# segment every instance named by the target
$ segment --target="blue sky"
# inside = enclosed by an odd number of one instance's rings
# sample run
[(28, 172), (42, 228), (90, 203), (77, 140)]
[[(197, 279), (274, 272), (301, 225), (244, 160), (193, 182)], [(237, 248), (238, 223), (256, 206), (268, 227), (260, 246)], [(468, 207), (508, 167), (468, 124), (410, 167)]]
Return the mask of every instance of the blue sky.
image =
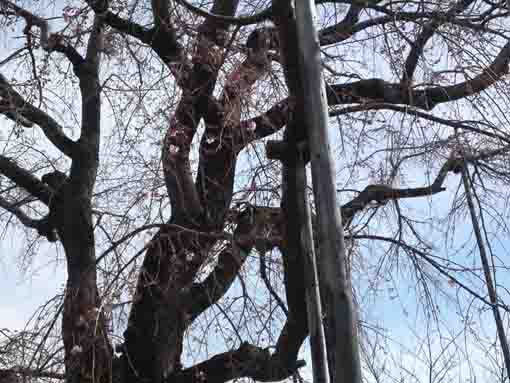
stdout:
[(10, 234), (0, 241), (0, 285), (0, 289), (2, 297), (0, 301), (0, 328), (22, 330), (33, 314), (35, 309), (57, 294), (62, 292), (65, 281), (65, 266), (62, 261), (56, 260), (55, 249), (53, 245), (44, 245), (33, 259), (24, 265), (22, 260), (24, 255), (21, 238), (23, 238), (21, 233)]

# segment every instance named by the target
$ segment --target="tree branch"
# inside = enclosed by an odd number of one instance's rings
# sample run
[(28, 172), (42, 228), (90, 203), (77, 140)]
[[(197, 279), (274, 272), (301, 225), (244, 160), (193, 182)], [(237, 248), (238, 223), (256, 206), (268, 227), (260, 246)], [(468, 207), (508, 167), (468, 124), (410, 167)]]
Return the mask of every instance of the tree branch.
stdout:
[(508, 66), (510, 59), (510, 41), (500, 51), (491, 64), (483, 70), (480, 74), (469, 80), (449, 86), (437, 86), (418, 90), (414, 90), (398, 84), (389, 83), (381, 79), (368, 79), (350, 83), (327, 86), (327, 94), (329, 106), (345, 103), (363, 103), (369, 101), (383, 102), (397, 104), (405, 104), (429, 110), (442, 103), (454, 101), (480, 92), (488, 88), (508, 73)]
[(104, 12), (95, 12), (100, 14), (106, 24), (115, 29), (137, 39), (146, 44), (151, 45), (153, 32), (150, 30), (132, 21), (124, 19), (120, 17), (112, 12), (108, 10)]
[(7, 0), (0, 0), (0, 4), (3, 4), (4, 6), (13, 10), (15, 14), (21, 17), (25, 20), (26, 24), (24, 31), (25, 34), (28, 35), (32, 26), (37, 26), (40, 30), (40, 44), (43, 49), (48, 52), (56, 51), (64, 54), (72, 64), (75, 71), (76, 72), (84, 60), (80, 54), (71, 46), (64, 43), (62, 37), (56, 34), (51, 34), (49, 28), (48, 22), (44, 19), (17, 5)]
[(39, 221), (31, 218), (22, 211), (17, 205), (12, 203), (8, 201), (4, 198), (0, 196), (0, 207), (1, 207), (9, 212), (19, 219), (20, 222), (25, 226), (29, 228), (33, 228), (35, 229), (39, 227)]
[(32, 174), (20, 167), (12, 160), (0, 154), (0, 173), (4, 175), (18, 186), (24, 188), (25, 190), (45, 204), (48, 205), (52, 195), (52, 191), (42, 182)]
[(508, 311), (508, 307), (506, 305), (498, 304), (494, 305), (484, 297), (463, 283), (453, 275), (444, 270), (444, 267), (435, 260), (434, 257), (400, 240), (394, 238), (376, 235), (368, 235), (356, 234), (358, 235), (346, 236), (346, 238), (353, 240), (368, 240), (375, 241), (373, 240), (389, 243), (401, 247), (408, 253), (417, 255), (429, 264), (441, 274), (449, 280), (451, 280), (462, 289), (483, 303), (490, 307), (500, 307)]
[[(3, 110), (17, 115), (40, 126), (46, 136), (55, 147), (68, 156), (72, 157), (76, 146), (75, 142), (68, 138), (63, 131), (63, 128), (53, 119), (47, 114), (38, 108), (25, 101), (23, 97), (9, 84), (4, 76), (0, 73), (0, 100), (4, 106)], [(7, 109), (4, 105), (8, 105)]]
[[(353, 103), (361, 103), (359, 107), (348, 108), (344, 111), (333, 111), (331, 115), (355, 112), (361, 109), (390, 109), (406, 111), (393, 104), (402, 104), (426, 110), (431, 110), (439, 104), (457, 100), (480, 92), (487, 89), (503, 77), (508, 71), (508, 65), (510, 61), (510, 41), (500, 51), (492, 63), (479, 74), (472, 79), (455, 85), (431, 87), (419, 90), (412, 90), (400, 84), (390, 83), (380, 79), (367, 79), (344, 84), (335, 84), (326, 86), (328, 102), (330, 106)], [(241, 121), (237, 130), (240, 132), (236, 146), (241, 149), (255, 140), (266, 137), (281, 129), (287, 122), (288, 110), (294, 106), (289, 104), (289, 99), (284, 99), (262, 114), (249, 120)], [(417, 110), (410, 113), (420, 114), (421, 118), (426, 116)], [(427, 115), (440, 123), (442, 119)], [(485, 132), (486, 136), (492, 134)]]
[(211, 101), (208, 112), (205, 116), (206, 128), (200, 144), (200, 150), (197, 186), (202, 205), (206, 208), (207, 219), (211, 222), (218, 222), (223, 221), (224, 215), (230, 204), (232, 196), (237, 158), (240, 149), (236, 147), (244, 133), (238, 130), (240, 122), (242, 100), (248, 100), (252, 86), (269, 71), (270, 65), (268, 50), (274, 47), (275, 40), (271, 37), (271, 29), (262, 29), (254, 31), (248, 40), (255, 34), (257, 42), (249, 49), (248, 58), (231, 71), (227, 79), (219, 102)]
[[(402, 81), (404, 83), (410, 84), (411, 82), (420, 57), (422, 56), (424, 48), (429, 39), (433, 36), (436, 31), (444, 22), (436, 19), (425, 24), (412, 45), (412, 47), (406, 59)], [(453, 5), (446, 13), (446, 18), (448, 19), (462, 12), (470, 6), (475, 0), (460, 0)]]
[(74, 191), (77, 195), (89, 197), (92, 192), (95, 181), (99, 159), (100, 132), (101, 130), (101, 88), (99, 82), (100, 50), (103, 40), (103, 29), (104, 25), (100, 16), (95, 14), (93, 28), (87, 43), (87, 51), (85, 61), (77, 74), (79, 79), (79, 85), (81, 97), (81, 133), (78, 141), (79, 157), (74, 159), (70, 174), (70, 182), (75, 187)]
[(450, 171), (456, 174), (461, 172), (464, 162), (475, 162), (488, 159), (505, 153), (510, 150), (510, 144), (501, 148), (493, 150), (480, 152), (471, 156), (455, 157), (453, 152), (451, 157), (443, 164), (433, 182), (429, 185), (424, 187), (410, 188), (394, 188), (387, 185), (369, 185), (355, 198), (341, 207), (342, 217), (344, 222), (350, 222), (356, 213), (364, 209), (372, 201), (379, 203), (384, 203), (390, 200), (396, 200), (406, 198), (414, 198), (433, 195), (446, 190), (443, 186), (445, 179)]
[(248, 120), (241, 121), (236, 129), (235, 128), (237, 144), (236, 145), (239, 151), (254, 141), (267, 137), (275, 133), (281, 129), (286, 125), (290, 109), (288, 98), (277, 103), (264, 113), (258, 116)]
[[(320, 42), (321, 46), (335, 44), (348, 39), (356, 33), (371, 27), (401, 21), (418, 22), (422, 19), (426, 19), (431, 23), (448, 23), (480, 32), (482, 31), (491, 33), (501, 37), (506, 38), (500, 31), (489, 28), (484, 22), (476, 23), (470, 21), (464, 18), (462, 19), (454, 18), (455, 14), (451, 15), (441, 12), (395, 12), (383, 7), (373, 7), (376, 11), (384, 13), (386, 15), (371, 18), (354, 24), (350, 26), (339, 24), (325, 28), (319, 32)], [(359, 4), (359, 2), (351, 2), (360, 7), (366, 7), (366, 4)]]
[(406, 106), (394, 105), (396, 104), (383, 103), (373, 102), (375, 103), (370, 103), (344, 107), (345, 108), (330, 111), (329, 116), (332, 117), (346, 114), (372, 110), (391, 110), (414, 116), (438, 123), (443, 125), (452, 127), (453, 128), (462, 129), (509, 143), (510, 143), (510, 138), (502, 134), (497, 134), (490, 131), (480, 129), (468, 124), (475, 122), (452, 120), (443, 118)]
[[(16, 375), (20, 375), (24, 377), (37, 378), (45, 378), (61, 380), (65, 380), (65, 375), (60, 373), (44, 371), (40, 371), (35, 369), (30, 369), (20, 368), (16, 368), (6, 369), (0, 369), (0, 377), (0, 381), (4, 381), (1, 378), (10, 374)], [(21, 381), (25, 381), (22, 378)]]
[(250, 377), (261, 382), (278, 381), (287, 378), (297, 371), (301, 367), (305, 365), (304, 361), (296, 361), (294, 365), (291, 369), (284, 367), (275, 365), (275, 361), (268, 350), (243, 342), (238, 349), (216, 355), (209, 359), (190, 368), (185, 369), (169, 377), (165, 382), (188, 382), (202, 379), (210, 383), (223, 383), (235, 379), (245, 377)]
[(343, 19), (339, 23), (325, 28), (319, 31), (319, 41), (321, 45), (327, 45), (336, 43), (344, 40), (349, 37), (353, 34), (353, 29), (354, 25), (358, 22), (360, 13), (363, 8), (355, 5), (351, 5), (347, 13)]
[(0, 100), (0, 114), (2, 114), (6, 117), (14, 122), (23, 126), (27, 128), (31, 128), (35, 125), (33, 122), (28, 120), (18, 113), (16, 113), (16, 108), (11, 103), (6, 100)]
[[(222, 44), (226, 31), (225, 26), (208, 19), (199, 27), (199, 33), (196, 39), (196, 50), (193, 59), (193, 67), (183, 92), (183, 95), (175, 113), (165, 137), (162, 153), (162, 158), (165, 181), (172, 205), (172, 214), (183, 216), (196, 220), (203, 212), (202, 200), (192, 177), (189, 162), (189, 154), (190, 146), (201, 118), (207, 115), (209, 111), (216, 103), (212, 95), (221, 63), (221, 51), (214, 43)], [(211, 8), (213, 12), (229, 15), (235, 14), (238, 2), (233, 0), (227, 1), (216, 0)], [(208, 175), (199, 170), (200, 178)], [(223, 219), (218, 219), (215, 224), (222, 223)]]
[(270, 7), (264, 10), (259, 13), (249, 16), (243, 16), (233, 17), (225, 16), (209, 12), (200, 8), (195, 6), (189, 2), (185, 0), (175, 0), (180, 4), (190, 11), (202, 17), (210, 19), (216, 22), (240, 26), (245, 26), (260, 23), (271, 18), (272, 14), (272, 8)]
[(178, 43), (176, 33), (170, 23), (166, 24), (166, 29), (161, 28), (158, 20), (160, 18), (155, 16), (156, 28), (148, 29), (132, 21), (124, 19), (108, 10), (108, 1), (86, 0), (87, 3), (102, 20), (111, 27), (119, 31), (127, 34), (150, 46), (167, 66), (182, 59), (182, 46)]
[(188, 297), (183, 300), (190, 303), (186, 310), (190, 320), (192, 321), (220, 299), (228, 290), (236, 278), (241, 267), (253, 248), (257, 239), (265, 228), (276, 225), (280, 215), (278, 211), (270, 208), (254, 207), (249, 207), (239, 215), (239, 219), (237, 227), (234, 233), (233, 241), (228, 248), (222, 251), (219, 255), (217, 265), (214, 269), (203, 282), (193, 284), (189, 290)]

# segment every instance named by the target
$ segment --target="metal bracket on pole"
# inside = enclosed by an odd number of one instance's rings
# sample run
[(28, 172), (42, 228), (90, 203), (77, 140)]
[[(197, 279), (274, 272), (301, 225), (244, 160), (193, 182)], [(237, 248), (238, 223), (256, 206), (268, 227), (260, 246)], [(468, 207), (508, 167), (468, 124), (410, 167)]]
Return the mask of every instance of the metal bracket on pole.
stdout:
[[(274, 159), (282, 161), (285, 161), (285, 155), (289, 149), (287, 141), (275, 140), (269, 140), (266, 144), (266, 156), (270, 159)], [(303, 158), (305, 163), (309, 161), (309, 152), (308, 143), (305, 141), (301, 141), (296, 144), (296, 149), (299, 154)]]

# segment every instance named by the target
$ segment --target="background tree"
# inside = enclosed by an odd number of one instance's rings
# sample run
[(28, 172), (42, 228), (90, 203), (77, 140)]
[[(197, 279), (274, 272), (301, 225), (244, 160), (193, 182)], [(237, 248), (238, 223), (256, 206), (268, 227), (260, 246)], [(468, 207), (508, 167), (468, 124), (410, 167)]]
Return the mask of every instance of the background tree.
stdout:
[[(212, 2), (111, 0), (18, 2), (0, 0), (0, 17), (5, 43), (0, 58), (0, 111), (4, 116), (0, 162), (2, 221), (10, 235), (26, 234), (26, 265), (50, 249), (68, 269), (65, 289), (40, 308), (23, 332), (2, 331), (0, 380), (27, 377), (102, 382), (119, 379), (125, 382), (225, 382), (239, 377), (271, 382), (299, 376), (299, 352), (307, 335), (302, 261), (285, 229), (291, 222), (282, 199), (279, 162), (266, 160), (263, 145), (265, 138), (279, 134), (296, 110), (295, 100), (288, 98), (283, 74), (280, 53), (285, 22), (270, 2), (216, 0)], [(510, 56), (507, 1), (316, 1), (333, 134), (336, 138), (339, 200), (350, 249), (350, 270), (361, 315), (365, 376), (375, 381), (397, 378), (436, 381), (477, 377), (469, 356), (492, 363), (490, 371), (503, 381), (505, 377), (490, 310), (499, 307), (507, 327), (505, 241), (507, 237), (508, 129), (507, 75)], [(376, 312), (381, 307), (415, 311), (415, 356), (410, 352), (396, 360), (399, 348), (381, 328)], [(489, 299), (477, 254), (480, 235), (473, 239), (460, 219), (466, 216), (462, 173), (472, 196), (470, 207), (477, 215), (488, 252), (495, 293)]]

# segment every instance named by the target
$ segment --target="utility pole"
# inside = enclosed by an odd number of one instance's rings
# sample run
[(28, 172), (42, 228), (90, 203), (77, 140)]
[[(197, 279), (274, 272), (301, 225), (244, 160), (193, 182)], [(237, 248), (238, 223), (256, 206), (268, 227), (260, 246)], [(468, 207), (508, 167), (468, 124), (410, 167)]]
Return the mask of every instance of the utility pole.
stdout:
[(314, 197), (317, 212), (319, 256), (318, 262), (319, 282), (325, 314), (325, 328), (330, 382), (361, 383), (361, 372), (357, 331), (357, 317), (353, 304), (351, 283), (346, 268), (346, 254), (340, 210), (336, 198), (335, 176), (328, 136), (328, 112), (318, 37), (314, 23), (315, 6), (311, 0), (294, 0), (297, 29), (297, 40), (299, 55), (300, 76), (302, 83), (302, 97), (308, 145), (310, 154)]
[[(304, 118), (303, 82), (300, 75), (296, 18), (288, 15), (295, 15), (291, 0), (272, 0), (274, 21), (278, 27), (280, 43), (280, 54), (285, 74), (285, 78), (289, 91), (289, 97), (296, 101), (295, 107), (289, 114), (289, 120), (285, 130), (284, 141), (268, 142), (266, 147), (268, 158), (279, 159), (282, 163), (282, 210), (285, 218), (286, 226), (287, 255), (283, 265), (286, 269), (286, 289), (288, 300), (295, 300), (296, 291), (289, 291), (290, 279), (304, 287), (304, 295), (296, 298), (300, 300), (305, 299), (311, 352), (314, 383), (330, 383), (324, 331), (322, 320), (322, 313), (310, 209), (307, 187), (306, 165), (309, 157), (306, 139), (306, 130), (302, 122)], [(289, 321), (295, 316), (300, 316), (304, 313), (292, 311), (294, 304), (289, 304)], [(301, 277), (301, 281), (295, 281), (296, 275)], [(292, 271), (292, 264), (299, 269)]]

